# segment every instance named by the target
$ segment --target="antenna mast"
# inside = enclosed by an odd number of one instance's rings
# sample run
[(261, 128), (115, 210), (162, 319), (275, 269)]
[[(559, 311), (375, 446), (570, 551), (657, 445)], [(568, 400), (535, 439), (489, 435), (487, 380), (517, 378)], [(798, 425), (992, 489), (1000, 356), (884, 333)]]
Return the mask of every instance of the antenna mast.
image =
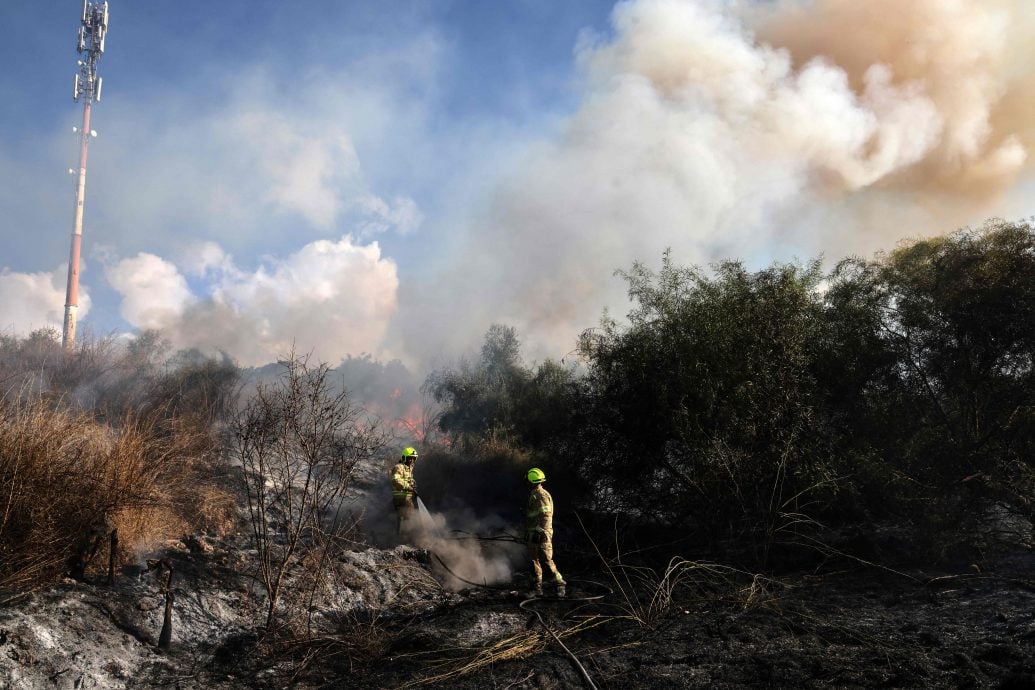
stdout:
[(91, 105), (101, 99), (102, 78), (97, 75), (97, 63), (104, 51), (106, 34), (108, 26), (108, 1), (83, 0), (81, 22), (77, 35), (77, 44), (79, 72), (74, 79), (73, 100), (84, 104), (82, 128), (77, 130), (80, 136), (80, 152), (77, 181), (75, 192), (74, 223), (72, 233), (63, 329), (63, 347), (69, 351), (73, 349), (75, 341), (78, 300), (79, 271), (88, 145), (91, 137), (96, 137), (96, 133), (90, 129)]

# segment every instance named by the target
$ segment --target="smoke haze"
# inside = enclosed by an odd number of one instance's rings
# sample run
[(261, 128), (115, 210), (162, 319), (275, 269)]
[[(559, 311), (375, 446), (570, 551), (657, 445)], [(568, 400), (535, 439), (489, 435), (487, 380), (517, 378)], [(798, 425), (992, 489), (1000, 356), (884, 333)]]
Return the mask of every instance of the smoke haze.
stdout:
[[(428, 121), (449, 54), (448, 42), (432, 30), (339, 69), (323, 66), (295, 82), (261, 65), (228, 76), (225, 96), (211, 105), (187, 107), (167, 96), (145, 108), (106, 102), (120, 138), (97, 157), (100, 179), (89, 202), (106, 209), (109, 245), (99, 258), (107, 293), (118, 299), (120, 316), (134, 328), (161, 328), (174, 345), (223, 349), (247, 366), (273, 361), (292, 347), (332, 362), (364, 352), (424, 370), (475, 345), (493, 321), (515, 326), (532, 358), (564, 356), (581, 330), (596, 324), (604, 307), (623, 313), (626, 287), (612, 272), (639, 260), (655, 265), (668, 247), (677, 262), (703, 264), (731, 256), (754, 265), (823, 253), (831, 258), (889, 247), (902, 238), (952, 230), (1013, 207), (1003, 201), (1031, 179), (1035, 133), (1034, 9), (1022, 0), (781, 0), (773, 2), (710, 0), (627, 0), (614, 6), (606, 32), (584, 31), (573, 47), (576, 70), (572, 104), (558, 117), (529, 117), (526, 130), (491, 118), (449, 121), (448, 133), (434, 132)], [(60, 324), (62, 276), (6, 271), (0, 278), (0, 291), (24, 291), (31, 299), (0, 301), (0, 322), (18, 330), (25, 324)], [(182, 151), (186, 139), (213, 164), (207, 168)], [(422, 171), (413, 178), (384, 173), (394, 164)], [(271, 90), (286, 97), (276, 108), (255, 95)], [(406, 178), (415, 189), (382, 183)], [(158, 221), (165, 232), (138, 232)], [(139, 237), (157, 237), (145, 250)]]
[(328, 362), (354, 352), (369, 352), (380, 347), (389, 319), (395, 311), (398, 280), (395, 263), (382, 257), (377, 242), (360, 246), (348, 235), (335, 242), (318, 239), (285, 259), (271, 259), (251, 272), (241, 271), (219, 247), (210, 243), (199, 248), (194, 265), (205, 280), (205, 294), (195, 295), (175, 264), (146, 253), (120, 261), (108, 270), (109, 283), (122, 295), (122, 314), (135, 328), (160, 328), (177, 347), (217, 348), (232, 354), (243, 365), (258, 365), (275, 361), (294, 348)]
[[(24, 273), (0, 269), (0, 302), (5, 330), (18, 334), (25, 334), (34, 330), (52, 328), (60, 332), (63, 325), (67, 266), (62, 266), (50, 272)], [(89, 312), (91, 301), (87, 291), (81, 287), (79, 294), (78, 314), (81, 319)]]
[[(492, 320), (513, 324), (546, 352), (566, 353), (579, 329), (594, 325), (603, 307), (624, 305), (624, 286), (610, 274), (638, 259), (654, 264), (669, 246), (678, 261), (702, 263), (729, 256), (753, 261), (825, 253), (872, 252), (906, 236), (950, 231), (989, 210), (1032, 168), (1029, 153), (1035, 128), (1030, 30), (1032, 10), (1017, 2), (919, 0), (915, 2), (831, 0), (766, 4), (673, 0), (634, 0), (613, 9), (613, 36), (585, 35), (576, 51), (586, 89), (582, 104), (558, 140), (543, 143), (500, 183), (486, 216), (472, 220), (471, 243), (453, 271), (424, 294), (450, 297), (441, 309), (424, 303), (403, 312), (426, 333), (458, 310), (483, 329)], [(449, 330), (441, 335), (455, 348), (476, 335)], [(430, 323), (416, 314), (433, 312)]]

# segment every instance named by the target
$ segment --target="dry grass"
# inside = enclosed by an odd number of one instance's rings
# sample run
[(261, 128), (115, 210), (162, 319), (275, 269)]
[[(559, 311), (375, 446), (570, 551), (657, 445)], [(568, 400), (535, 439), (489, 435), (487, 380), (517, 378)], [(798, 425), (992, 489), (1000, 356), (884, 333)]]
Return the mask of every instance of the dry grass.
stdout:
[(723, 601), (744, 609), (773, 605), (787, 585), (777, 579), (712, 562), (692, 560), (677, 556), (671, 557), (663, 569), (628, 563), (623, 555), (617, 532), (614, 533), (613, 556), (607, 557), (576, 514), (585, 534), (609, 578), (608, 585), (612, 589), (610, 605), (619, 611), (614, 617), (631, 621), (645, 629), (653, 629), (663, 622), (672, 610), (692, 601)]
[(56, 407), (39, 397), (0, 401), (0, 589), (26, 589), (41, 586), (66, 573), (69, 560), (110, 529), (118, 529), (122, 548), (129, 551), (145, 550), (215, 516), (203, 510), (208, 507), (218, 514), (226, 504), (211, 489), (198, 490), (213, 447), (205, 425), (154, 413), (145, 419), (128, 415), (114, 425), (98, 422), (92, 414)]
[[(552, 639), (559, 641), (571, 637), (610, 621), (609, 617), (594, 616), (583, 620), (565, 629), (552, 633), (547, 629), (534, 629), (500, 639), (488, 645), (475, 649), (440, 650), (440, 653), (456, 652), (444, 658), (421, 660), (430, 673), (399, 686), (400, 689), (434, 684), (464, 676), (503, 662), (526, 658), (542, 652), (546, 649)], [(394, 658), (402, 659), (407, 655), (398, 655)]]

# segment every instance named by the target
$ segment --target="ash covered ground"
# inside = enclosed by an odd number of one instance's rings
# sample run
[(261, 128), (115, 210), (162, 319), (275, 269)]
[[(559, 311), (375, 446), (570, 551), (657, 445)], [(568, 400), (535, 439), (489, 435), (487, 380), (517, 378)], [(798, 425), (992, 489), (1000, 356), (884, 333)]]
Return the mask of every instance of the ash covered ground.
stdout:
[(306, 645), (260, 637), (263, 609), (262, 589), (248, 576), (250, 553), (245, 535), (220, 539), (194, 536), (163, 548), (176, 571), (173, 643), (167, 653), (156, 650), (164, 599), (153, 575), (124, 574), (115, 585), (70, 582), (5, 602), (0, 613), (0, 686), (15, 688), (193, 688), (356, 687), (551, 688), (590, 687), (585, 675), (599, 688), (828, 687), (1035, 687), (1035, 555), (1026, 549), (1004, 556), (986, 568), (888, 570), (858, 565), (763, 577), (731, 577), (681, 588), (646, 628), (623, 595), (651, 596), (650, 588), (630, 589), (594, 568), (569, 569), (570, 599), (527, 601), (520, 572), (509, 587), (452, 589), (440, 583), (449, 579), (429, 552), (409, 547), (357, 549), (341, 554), (318, 605), (303, 613), (318, 634)]
[[(900, 559), (893, 567), (841, 557), (765, 574), (689, 560), (655, 564), (653, 571), (605, 563), (584, 534), (559, 532), (557, 560), (569, 581), (568, 598), (527, 599), (522, 545), (506, 541), (477, 541), (449, 529), (475, 526), (469, 516), (434, 516), (434, 535), (423, 535), (424, 549), (397, 543), (380, 465), (358, 467), (350, 511), (361, 521), (363, 541), (336, 552), (317, 580), (293, 579), (286, 596), (281, 624), (293, 634), (263, 633), (266, 596), (257, 578), (256, 551), (245, 520), (234, 534), (187, 535), (125, 565), (114, 586), (106, 585), (104, 572), (93, 572), (84, 583), (68, 579), (49, 589), (0, 599), (0, 688), (405, 688), (409, 687), (494, 688), (939, 687), (1035, 688), (1035, 553), (1022, 542), (977, 564), (966, 559), (953, 566), (921, 566)], [(144, 556), (165, 559), (174, 569), (171, 648), (158, 650), (165, 603), (160, 579), (143, 567)]]

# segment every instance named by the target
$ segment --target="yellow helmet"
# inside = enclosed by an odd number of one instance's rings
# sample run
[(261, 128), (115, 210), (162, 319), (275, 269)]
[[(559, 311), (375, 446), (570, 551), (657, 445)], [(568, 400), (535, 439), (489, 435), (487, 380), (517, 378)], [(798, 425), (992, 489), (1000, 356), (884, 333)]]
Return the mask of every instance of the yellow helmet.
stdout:
[(528, 471), (526, 476), (528, 481), (533, 484), (538, 484), (544, 482), (546, 479), (546, 475), (541, 469), (537, 468), (533, 468)]
[(411, 447), (406, 447), (402, 452), (401, 456), (403, 460), (414, 460), (419, 457), (418, 453), (415, 448)]

